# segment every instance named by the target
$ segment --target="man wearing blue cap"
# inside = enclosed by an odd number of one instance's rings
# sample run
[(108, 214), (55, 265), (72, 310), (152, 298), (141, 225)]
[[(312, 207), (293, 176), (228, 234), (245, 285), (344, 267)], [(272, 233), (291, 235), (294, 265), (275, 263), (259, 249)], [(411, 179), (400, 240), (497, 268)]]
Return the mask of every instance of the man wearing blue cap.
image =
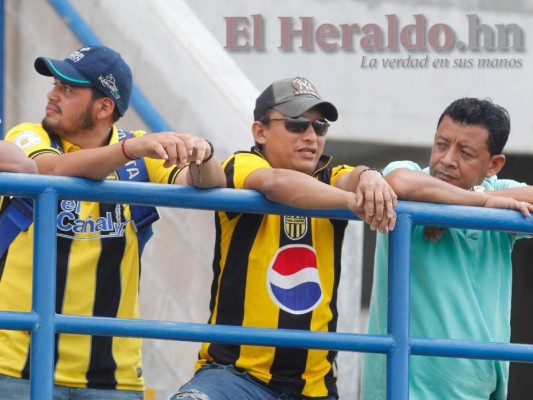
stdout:
[[(40, 57), (35, 62), (35, 68), (40, 74), (53, 77), (53, 87), (47, 96), (46, 114), (41, 124), (24, 123), (15, 127), (5, 137), (17, 145), (36, 163), (40, 174), (83, 177), (97, 180), (113, 179), (187, 185), (206, 188), (225, 186), (225, 178), (209, 141), (192, 135), (169, 132), (148, 135), (141, 131), (128, 132), (117, 129), (114, 124), (127, 111), (132, 87), (132, 72), (118, 53), (104, 46), (90, 46), (79, 49), (63, 60)], [(150, 235), (150, 223), (158, 218), (156, 208), (61, 199), (58, 206), (57, 225), (57, 279), (56, 312), (63, 314), (127, 318), (137, 318), (140, 269), (140, 251)], [(55, 399), (142, 399), (144, 387), (140, 339), (62, 334), (56, 336), (55, 369)], [(32, 215), (32, 201), (3, 198), (0, 219), (0, 310), (29, 311), (31, 307), (31, 294), (33, 243), (33, 224), (30, 218), (19, 220), (16, 227), (9, 223), (14, 215)], [(0, 330), (0, 399), (29, 399), (30, 356), (29, 352), (30, 334), (26, 332)]]
[[(222, 212), (217, 213), (217, 231), (214, 260), (210, 324), (328, 332), (335, 332), (337, 323), (337, 292), (341, 269), (341, 250), (347, 221), (294, 215), (263, 215)], [(255, 145), (250, 151), (236, 152), (223, 163), (229, 188), (258, 190), (271, 200), (296, 207), (315, 209), (347, 209), (357, 214), (373, 228), (385, 233), (394, 228), (396, 217), (394, 211), (396, 196), (378, 170), (362, 166), (334, 165), (330, 157), (322, 154), (330, 122), (338, 119), (337, 107), (321, 98), (315, 86), (306, 78), (297, 77), (275, 81), (257, 98), (252, 129)], [(331, 400), (337, 398), (335, 351), (204, 343), (200, 351), (196, 375), (170, 399), (261, 400), (316, 398)]]

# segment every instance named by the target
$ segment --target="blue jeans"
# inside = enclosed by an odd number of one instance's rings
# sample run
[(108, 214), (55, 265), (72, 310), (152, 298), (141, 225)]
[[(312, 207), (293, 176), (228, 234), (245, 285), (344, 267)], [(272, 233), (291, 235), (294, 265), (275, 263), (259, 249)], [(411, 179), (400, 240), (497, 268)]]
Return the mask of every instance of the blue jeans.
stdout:
[[(143, 400), (144, 395), (142, 391), (108, 390), (98, 389), (76, 388), (54, 385), (54, 400)], [(0, 374), (0, 399), (5, 400), (30, 400), (30, 381), (25, 379), (16, 378)]]
[[(239, 371), (232, 366), (221, 365), (213, 363), (204, 365), (194, 376), (191, 380), (180, 388), (178, 393), (171, 396), (168, 400), (280, 400), (301, 400), (303, 397), (287, 394), (275, 389), (270, 388), (249, 375), (248, 373)], [(334, 400), (335, 396), (320, 398), (324, 400)]]

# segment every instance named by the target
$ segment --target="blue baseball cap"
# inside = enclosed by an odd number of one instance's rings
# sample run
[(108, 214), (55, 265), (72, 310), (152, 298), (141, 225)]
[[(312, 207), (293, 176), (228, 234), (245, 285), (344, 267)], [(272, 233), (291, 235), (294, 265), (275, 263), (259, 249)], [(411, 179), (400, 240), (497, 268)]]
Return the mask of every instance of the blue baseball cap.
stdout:
[(39, 74), (46, 76), (53, 76), (60, 81), (69, 85), (95, 88), (114, 101), (120, 115), (123, 116), (128, 108), (132, 89), (132, 76), (131, 69), (122, 58), (120, 54), (107, 47), (98, 45), (84, 47), (75, 51), (62, 61), (45, 57), (40, 57), (35, 60), (34, 67)]

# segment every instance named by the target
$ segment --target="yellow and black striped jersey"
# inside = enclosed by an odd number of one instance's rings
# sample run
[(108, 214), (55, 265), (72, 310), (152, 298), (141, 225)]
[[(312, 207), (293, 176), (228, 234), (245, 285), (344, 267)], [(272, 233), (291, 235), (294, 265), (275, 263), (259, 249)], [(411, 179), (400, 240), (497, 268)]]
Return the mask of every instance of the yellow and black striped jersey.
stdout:
[[(346, 221), (291, 215), (267, 215), (225, 212), (218, 212), (216, 218), (216, 241), (213, 264), (214, 278), (212, 286), (210, 324), (218, 324), (267, 328), (296, 329), (329, 332), (335, 331), (337, 322), (337, 289), (339, 284), (341, 251)], [(213, 344), (205, 343), (201, 349), (197, 368), (206, 363), (232, 364), (271, 386), (288, 393), (313, 397), (336, 395), (335, 362), (336, 352), (323, 350), (290, 349), (258, 346)], [(248, 175), (259, 168), (271, 168), (268, 162), (255, 148), (250, 152), (237, 152), (223, 163), (229, 188), (242, 189)], [(320, 168), (315, 171), (314, 177), (324, 183), (333, 185), (338, 177), (353, 170), (351, 166), (341, 165), (334, 167), (329, 166), (330, 158), (323, 155)]]
[[(127, 318), (138, 318), (138, 298), (140, 271), (140, 260), (137, 236), (128, 204), (109, 204), (61, 199), (58, 204), (57, 227), (57, 279), (56, 312), (62, 314)], [(144, 385), (141, 362), (141, 339), (67, 334), (56, 335), (55, 369), (55, 383), (64, 386), (132, 390), (143, 390)], [(0, 309), (12, 311), (31, 311), (33, 240), (33, 223), (27, 231), (19, 233), (0, 262)], [(16, 377), (29, 378), (29, 332), (0, 330), (0, 373)], [(31, 157), (48, 152), (58, 153), (58, 149), (53, 148), (48, 133), (38, 124), (21, 124), (7, 133), (6, 140), (14, 142)], [(179, 168), (163, 168), (163, 161), (148, 158), (144, 160), (151, 183), (173, 183)], [(60, 142), (65, 153), (79, 151), (78, 147), (62, 138)], [(114, 126), (109, 144), (118, 143), (118, 132)], [(118, 179), (115, 172), (107, 179)], [(143, 131), (135, 131), (134, 136), (143, 135)], [(135, 168), (135, 162), (131, 162), (131, 168)]]

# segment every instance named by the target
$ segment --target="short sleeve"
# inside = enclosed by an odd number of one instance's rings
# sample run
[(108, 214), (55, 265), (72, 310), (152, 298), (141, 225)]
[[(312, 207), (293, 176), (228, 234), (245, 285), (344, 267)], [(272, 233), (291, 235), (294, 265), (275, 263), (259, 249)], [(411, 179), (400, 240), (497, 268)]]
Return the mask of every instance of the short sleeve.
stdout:
[(387, 165), (383, 171), (383, 174), (386, 175), (397, 169), (401, 169), (402, 168), (411, 170), (416, 171), (422, 171), (422, 169), (417, 163), (410, 161), (404, 160), (406, 161), (398, 161), (392, 162)]
[(5, 140), (12, 142), (22, 149), (28, 157), (33, 158), (40, 154), (47, 153), (51, 153), (60, 154), (60, 152), (51, 146), (51, 141), (48, 133), (44, 130), (40, 124), (24, 123), (16, 126), (9, 131), (5, 136)]
[(335, 185), (335, 183), (339, 177), (347, 173), (348, 173), (352, 172), (355, 168), (351, 166), (345, 164), (341, 164), (332, 168), (331, 178), (330, 183), (330, 185)]
[(244, 184), (248, 176), (253, 172), (259, 169), (266, 168), (272, 168), (266, 159), (257, 154), (249, 152), (235, 153), (222, 164), (229, 182), (232, 182), (234, 188), (239, 189), (244, 189)]

